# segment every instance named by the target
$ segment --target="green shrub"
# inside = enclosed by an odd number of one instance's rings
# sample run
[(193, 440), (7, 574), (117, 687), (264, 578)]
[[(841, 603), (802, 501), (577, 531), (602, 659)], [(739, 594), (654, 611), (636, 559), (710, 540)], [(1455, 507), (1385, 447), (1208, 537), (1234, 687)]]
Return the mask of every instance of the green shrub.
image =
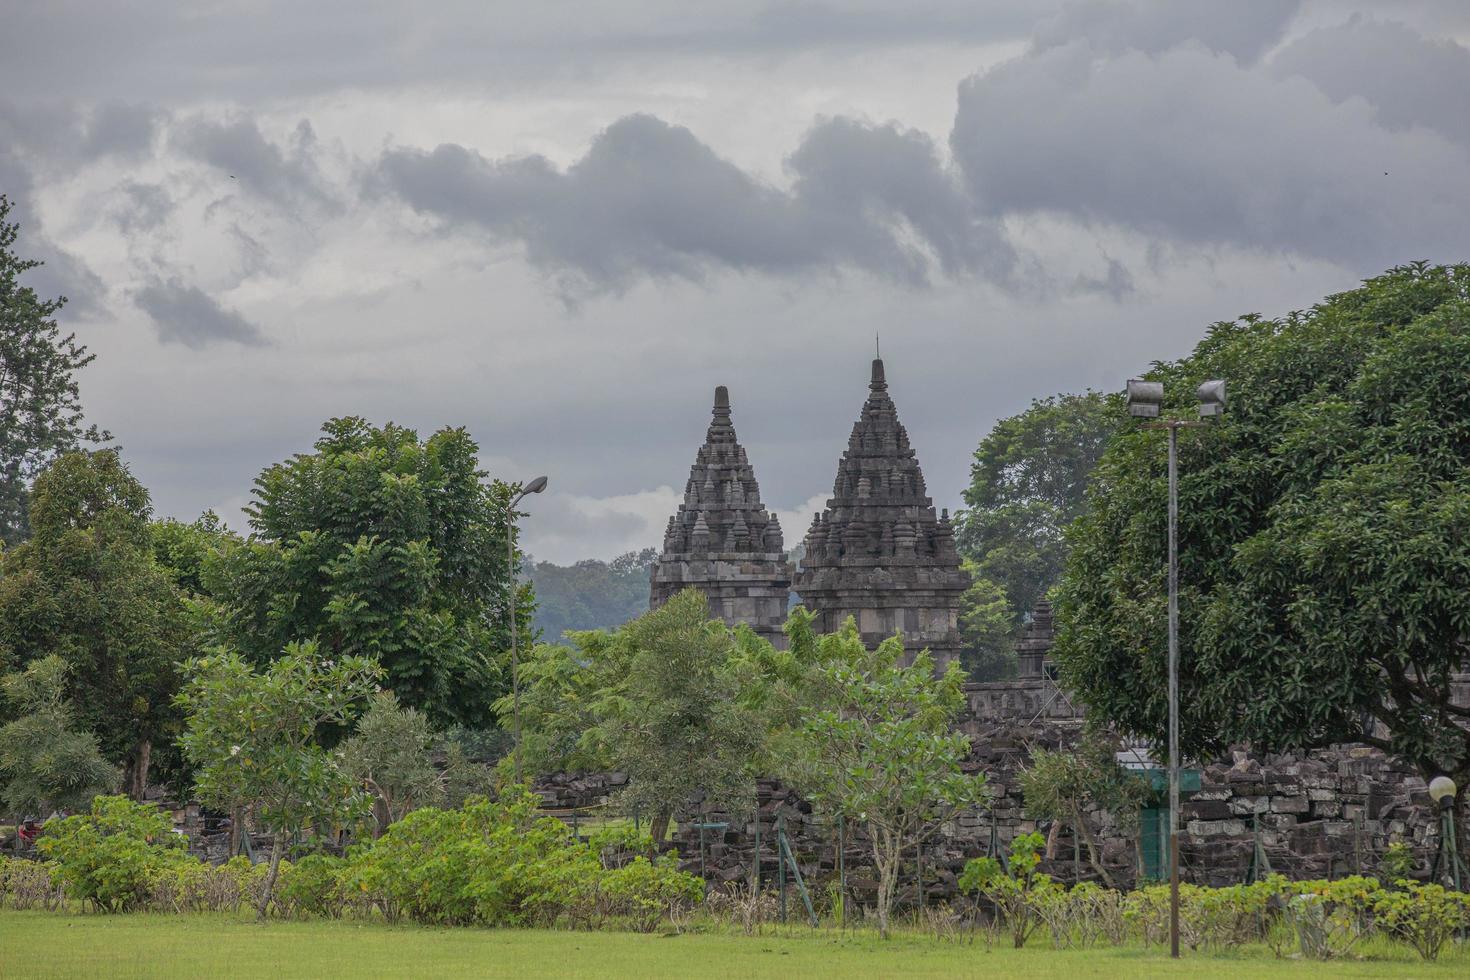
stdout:
[(1407, 843), (1400, 841), (1388, 845), (1379, 861), (1379, 877), (1383, 884), (1390, 885), (1401, 879), (1406, 879), (1412, 876), (1416, 863), (1412, 850)]
[(52, 880), (49, 867), (40, 861), (0, 856), (0, 908), (8, 907), (18, 910), (37, 908), (53, 911), (64, 905), (65, 886)]
[(99, 796), (94, 799), (90, 813), (48, 821), (38, 847), (51, 862), (52, 880), (65, 883), (69, 897), (89, 903), (94, 908), (111, 913), (142, 907), (150, 897), (154, 880), (163, 869), (192, 859), (184, 852), (185, 840), (172, 832), (170, 821), (154, 807), (138, 804), (122, 796)]
[(343, 876), (345, 894), (376, 905), (390, 921), (402, 914), (423, 924), (549, 925), (565, 919), (575, 926), (597, 927), (610, 918), (626, 919), (635, 928), (652, 928), (669, 909), (703, 894), (703, 881), (677, 871), (672, 857), (653, 862), (638, 858), (621, 868), (609, 869), (601, 859), (604, 848), (617, 852), (634, 840), (626, 834), (602, 837), (590, 844), (579, 842), (562, 821), (538, 814), (536, 798), (522, 792), (497, 802), (475, 797), (458, 810), (418, 809), (390, 827), (381, 839), (353, 850)]
[(1012, 840), (1008, 870), (997, 860), (988, 856), (968, 861), (957, 883), (961, 894), (977, 893), (992, 902), (1011, 933), (1014, 948), (1021, 948), (1038, 925), (1044, 921), (1050, 905), (1065, 890), (1049, 876), (1035, 871), (1040, 861), (1039, 853), (1044, 844), (1044, 837), (1038, 833), (1019, 835)]
[(278, 886), (277, 903), (291, 915), (302, 918), (316, 916), (339, 919), (347, 902), (346, 877), (348, 863), (345, 859), (319, 854), (304, 856), (282, 874)]
[(1382, 890), (1373, 895), (1371, 905), (1374, 918), (1380, 930), (1408, 942), (1426, 962), (1436, 960), (1444, 945), (1456, 930), (1470, 924), (1470, 895), (1450, 891), (1437, 884), (1422, 884), (1410, 881), (1399, 881), (1400, 890)]

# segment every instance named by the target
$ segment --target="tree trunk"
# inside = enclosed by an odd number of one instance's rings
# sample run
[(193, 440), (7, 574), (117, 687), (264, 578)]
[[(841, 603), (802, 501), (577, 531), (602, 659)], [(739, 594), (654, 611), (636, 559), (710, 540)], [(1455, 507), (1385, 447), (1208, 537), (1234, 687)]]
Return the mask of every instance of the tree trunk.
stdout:
[(876, 900), (880, 939), (888, 939), (892, 903), (896, 889), (901, 853), (901, 847), (896, 855), (886, 841), (880, 842), (881, 835), (875, 832), (873, 844), (874, 859), (879, 873), (879, 885)]
[(392, 815), (388, 804), (380, 794), (373, 797), (373, 814), (375, 823), (374, 832), (375, 839), (381, 838), (392, 822)]
[(230, 822), (230, 834), (228, 859), (234, 858), (239, 852), (242, 840), (241, 835), (243, 831), (244, 811), (242, 807), (237, 806), (231, 809)]
[(285, 845), (286, 835), (279, 831), (273, 835), (271, 852), (267, 877), (257, 908), (257, 921), (263, 923), (266, 919), (268, 909), (273, 897), (279, 871), (279, 867)]
[(1114, 888), (1114, 883), (1100, 859), (1097, 849), (1095, 837), (1080, 810), (1074, 808), (1074, 818), (1077, 832), (1080, 833), (1087, 849), (1090, 864), (1098, 873), (1104, 886), (1110, 889)]
[(1053, 819), (1047, 836), (1044, 855), (1047, 860), (1051, 860), (1055, 859), (1061, 821), (1056, 819)]
[(661, 845), (666, 838), (672, 815), (667, 812), (660, 812), (654, 815), (650, 823), (650, 832), (652, 839), (652, 853), (657, 854)]
[(147, 782), (151, 761), (151, 740), (143, 739), (134, 746), (126, 766), (124, 791), (135, 801), (142, 802), (147, 788)]

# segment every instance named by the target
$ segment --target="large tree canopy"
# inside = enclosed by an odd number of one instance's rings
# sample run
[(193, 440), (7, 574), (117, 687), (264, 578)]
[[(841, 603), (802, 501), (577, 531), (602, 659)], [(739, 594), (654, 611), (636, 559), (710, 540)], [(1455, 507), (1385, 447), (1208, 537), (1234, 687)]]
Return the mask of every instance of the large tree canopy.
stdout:
[(30, 287), (20, 284), (20, 275), (41, 263), (22, 259), (11, 249), (19, 237), (18, 225), (6, 222), (12, 203), (0, 194), (0, 542), (10, 546), (28, 535), (27, 491), (31, 480), (56, 456), (85, 442), (105, 441), (110, 435), (84, 423), (74, 373), (94, 359), (72, 334), (62, 335), (54, 317), (66, 302), (65, 297), (42, 299)]
[[(504, 687), (497, 657), (508, 648), (506, 512), (511, 487), (487, 483), (478, 465), (478, 447), (463, 429), (444, 429), (421, 442), (414, 431), (390, 424), (377, 429), (357, 417), (328, 421), (314, 451), (269, 467), (255, 482), (254, 500), (247, 510), (254, 536), (205, 563), (205, 584), (216, 602), (223, 639), (261, 665), (268, 662), (290, 643), (313, 640), (335, 655), (373, 656), (384, 666), (387, 683), (404, 704), (422, 710), (434, 724), (487, 728), (492, 722), (491, 704)], [(523, 587), (517, 607), (522, 630), (529, 625), (530, 591)]]
[(3, 553), (0, 563), (0, 668), (17, 668), (54, 653), (70, 664), (69, 682), (81, 726), (97, 735), (108, 760), (127, 767), (126, 789), (136, 797), (143, 792), (151, 765), (161, 761), (172, 777), (177, 757), (172, 744), (181, 729), (181, 718), (172, 701), (180, 682), (176, 665), (195, 640), (181, 593), (154, 559), (148, 521), (150, 506), (147, 491), (133, 478), (114, 450), (65, 453), (37, 478), (30, 500), (31, 539)]
[(549, 642), (560, 643), (568, 631), (615, 628), (643, 614), (648, 609), (650, 569), (659, 555), (656, 550), (648, 548), (638, 552), (627, 552), (608, 562), (592, 559), (579, 561), (570, 566), (559, 566), (549, 562), (537, 562), (529, 569), (536, 596), (535, 629)]
[(1025, 411), (997, 422), (975, 451), (970, 484), (962, 493), (966, 506), (957, 516), (957, 543), (963, 555), (973, 563), (972, 573), (987, 595), (998, 585), (1004, 592), (1016, 625), (1059, 579), (1066, 554), (1063, 530), (1085, 510), (1087, 482), (1110, 437), (1120, 425), (1118, 396), (1089, 392), (1058, 395), (1034, 401)]
[[(1268, 750), (1360, 739), (1401, 754), (1425, 773), (1450, 772), (1464, 785), (1470, 773), (1470, 710), (1450, 702), (1450, 675), (1465, 663), (1470, 616), (1470, 266), (1434, 267), (1419, 264), (1400, 268), (1280, 321), (1252, 317), (1216, 324), (1189, 358), (1156, 367), (1148, 376), (1165, 384), (1171, 414), (1190, 415), (1197, 383), (1214, 376), (1228, 379), (1231, 402), (1227, 414), (1208, 428), (1184, 431), (1180, 436), (1181, 731), (1185, 752), (1199, 754), (1242, 739)], [(1059, 597), (1057, 654), (1067, 679), (1091, 708), (1132, 732), (1162, 739), (1166, 725), (1166, 489), (1164, 432), (1135, 429), (1116, 436), (1094, 474), (1088, 510), (1068, 535), (1071, 553)]]

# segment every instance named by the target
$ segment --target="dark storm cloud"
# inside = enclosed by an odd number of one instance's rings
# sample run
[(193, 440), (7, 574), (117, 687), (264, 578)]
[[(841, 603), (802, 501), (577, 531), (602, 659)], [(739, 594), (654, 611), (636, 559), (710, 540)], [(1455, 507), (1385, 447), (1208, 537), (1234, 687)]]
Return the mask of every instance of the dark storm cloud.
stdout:
[(594, 289), (622, 288), (638, 276), (699, 278), (712, 267), (786, 275), (804, 270), (850, 266), (908, 283), (924, 283), (936, 265), (946, 273), (979, 272), (1002, 277), (1015, 259), (1008, 245), (993, 226), (977, 219), (958, 183), (944, 170), (928, 137), (892, 126), (874, 127), (840, 119), (818, 123), (787, 162), (794, 181), (790, 192), (768, 186), (717, 155), (689, 131), (646, 115), (621, 118), (596, 138), (586, 155), (563, 171), (537, 156), (492, 161), (465, 147), (449, 144), (428, 152), (398, 148), (385, 154), (375, 170), (374, 183), (452, 227), (479, 229), (496, 238), (521, 242), (532, 262), (561, 276), (565, 286)]
[(265, 346), (268, 341), (261, 329), (237, 313), (226, 309), (199, 288), (172, 279), (151, 283), (135, 292), (134, 301), (154, 322), (160, 341), (167, 343), (179, 343), (194, 350), (220, 343), (233, 343), (249, 346)]
[(252, 117), (238, 116), (224, 122), (198, 118), (183, 120), (174, 129), (170, 137), (177, 148), (213, 168), (223, 183), (228, 181), (284, 207), (292, 207), (307, 203), (335, 206), (337, 202), (315, 162), (316, 138), (310, 124), (303, 120), (293, 133), (289, 145), (284, 148), (266, 138)]
[(7, 66), (7, 88), (15, 98), (94, 97), (124, 88), (127, 97), (170, 99), (181, 95), (235, 100), (277, 95), (299, 96), (338, 89), (468, 81), (513, 85), (537, 82), (552, 74), (584, 73), (589, 67), (659, 57), (780, 55), (820, 47), (886, 47), (916, 43), (978, 44), (1025, 39), (1035, 21), (1061, 6), (1059, 0), (918, 0), (898, 5), (889, 0), (627, 0), (572, 9), (564, 2), (528, 4), (518, 0), (456, 0), (416, 5), (390, 0), (225, 0), (210, 4), (206, 16), (187, 4), (23, 0), (25, 29), (0, 31), (0, 65)]
[(1296, 75), (1309, 80), (1336, 102), (1356, 96), (1366, 99), (1373, 106), (1377, 122), (1393, 130), (1420, 126), (1440, 132), (1463, 143), (1470, 144), (1470, 111), (1466, 111), (1470, 90), (1470, 49), (1450, 39), (1428, 39), (1405, 25), (1355, 16), (1342, 24), (1314, 30), (1290, 42), (1272, 57), (1269, 68), (1280, 77)]
[(1470, 186), (1462, 178), (1470, 159), (1464, 147), (1425, 129), (1393, 132), (1377, 124), (1374, 108), (1362, 100), (1336, 102), (1301, 77), (1283, 79), (1190, 44), (1152, 56), (1133, 51), (1113, 56), (1079, 42), (1012, 61), (962, 83), (951, 147), (976, 200), (996, 213), (1033, 212), (1063, 215), (1082, 222), (1119, 226), (1179, 244), (1290, 252), (1337, 261), (1366, 274), (1409, 259), (1457, 260), (1470, 255)]
[(1196, 42), (1213, 51), (1228, 53), (1242, 61), (1253, 60), (1278, 41), (1302, 5), (1298, 0), (1084, 0), (1066, 5), (1055, 17), (1042, 23), (1033, 39), (1036, 47), (1042, 50), (1078, 40), (1087, 41), (1094, 49), (1116, 53), (1130, 50), (1157, 53), (1187, 42)]

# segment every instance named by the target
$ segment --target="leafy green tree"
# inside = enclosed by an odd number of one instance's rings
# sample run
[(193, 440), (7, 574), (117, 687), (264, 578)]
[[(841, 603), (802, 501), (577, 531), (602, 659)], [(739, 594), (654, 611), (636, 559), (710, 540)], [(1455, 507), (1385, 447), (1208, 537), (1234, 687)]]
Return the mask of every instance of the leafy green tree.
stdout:
[(23, 671), (4, 676), (0, 689), (14, 719), (0, 728), (0, 799), (17, 817), (54, 810), (75, 810), (87, 806), (93, 796), (113, 790), (120, 774), (101, 755), (95, 735), (77, 730), (74, 708), (66, 696), (67, 661), (52, 654), (33, 662)]
[(325, 727), (348, 724), (382, 672), (370, 658), (352, 656), (335, 658), (310, 641), (291, 645), (262, 671), (235, 652), (218, 652), (185, 663), (190, 679), (177, 699), (187, 716), (187, 728), (180, 742), (195, 771), (195, 794), (207, 805), (233, 810), (244, 800), (254, 805), (257, 823), (272, 835), (268, 877), (256, 908), (263, 920), (272, 898), (282, 856), (289, 837), (307, 827), (336, 828), (352, 824), (369, 813), (372, 804), (336, 754), (321, 745), (320, 734)]
[(610, 561), (584, 560), (569, 566), (559, 566), (549, 562), (536, 562), (530, 568), (530, 578), (534, 585), (537, 599), (534, 628), (551, 642), (561, 642), (564, 634), (570, 631), (618, 627), (644, 613), (648, 609), (650, 568), (657, 558), (656, 550), (648, 548), (641, 551), (622, 554)]
[[(522, 667), (523, 760), (531, 773), (563, 768), (606, 768), (626, 772), (630, 779), (621, 801), (649, 815), (653, 840), (662, 840), (675, 811), (698, 794), (708, 803), (739, 811), (750, 804), (751, 765), (761, 747), (762, 725), (742, 704), (733, 665), (737, 648), (735, 636), (720, 620), (711, 619), (705, 596), (691, 588), (615, 632), (589, 631), (571, 633), (576, 649), (542, 644)], [(507, 725), (514, 707), (507, 696), (496, 705)]]
[(342, 746), (343, 765), (373, 797), (377, 837), (382, 835), (388, 826), (419, 806), (435, 806), (441, 802), (444, 792), (440, 774), (431, 756), (435, 741), (424, 714), (401, 706), (390, 691), (382, 691), (373, 695), (353, 734)]
[(959, 613), (960, 661), (972, 681), (997, 681), (1014, 677), (1017, 669), (1017, 620), (1005, 590), (1000, 584), (983, 576), (973, 562), (967, 560), (962, 563), (972, 578), (972, 585), (961, 595)]
[[(1149, 373), (1165, 384), (1169, 414), (1190, 414), (1196, 384), (1213, 376), (1228, 379), (1228, 413), (1211, 426), (1180, 433), (1180, 549), (1181, 736), (1184, 752), (1197, 757), (1239, 740), (1269, 751), (1359, 739), (1401, 755), (1426, 776), (1445, 772), (1464, 785), (1470, 780), (1470, 708), (1451, 702), (1450, 676), (1465, 665), (1470, 606), (1470, 265), (1399, 267), (1303, 312), (1272, 321), (1254, 316), (1214, 325), (1191, 356)], [(1163, 432), (1132, 429), (1116, 436), (1095, 472), (1088, 511), (1070, 535), (1071, 556), (1059, 595), (1057, 657), (1067, 680), (1091, 709), (1129, 732), (1162, 741), (1166, 731), (1166, 483)]]
[[(1089, 861), (1107, 887), (1113, 887), (1111, 878), (1099, 857), (1096, 839), (1087, 818), (1088, 810), (1105, 810), (1121, 825), (1127, 826), (1148, 797), (1148, 788), (1144, 782), (1126, 771), (1116, 760), (1117, 740), (1096, 729), (1086, 733), (1077, 745), (1058, 750), (1038, 749), (1032, 752), (1029, 766), (1021, 773), (1020, 781), (1027, 817), (1053, 821), (1053, 828), (1068, 825), (1085, 843)], [(1047, 840), (1047, 858), (1054, 857), (1055, 835)]]
[(820, 663), (811, 677), (803, 724), (782, 742), (782, 776), (817, 805), (866, 828), (879, 881), (876, 905), (880, 935), (886, 939), (903, 856), (936, 832), (943, 819), (961, 807), (979, 804), (984, 800), (984, 774), (968, 774), (961, 768), (971, 749), (968, 737), (953, 730), (953, 721), (964, 706), (964, 671), (953, 663), (939, 676), (927, 651), (919, 653), (910, 667), (902, 666), (904, 651), (899, 637), (890, 638), (871, 651), (865, 647), (851, 617), (839, 632), (820, 637)]
[(206, 580), (206, 566), (210, 560), (242, 542), (239, 536), (230, 531), (213, 511), (208, 511), (189, 524), (170, 518), (153, 522), (150, 527), (151, 542), (157, 564), (172, 574), (175, 582), (185, 594), (196, 599), (208, 597), (210, 593)]
[[(496, 655), (509, 647), (507, 608), (506, 509), (512, 487), (486, 483), (478, 464), (478, 447), (463, 429), (443, 429), (422, 443), (414, 432), (391, 424), (378, 429), (357, 418), (328, 421), (314, 451), (268, 467), (255, 482), (254, 500), (247, 510), (254, 535), (206, 565), (205, 583), (220, 609), (220, 628), (228, 644), (260, 664), (270, 661), (288, 643), (313, 639), (337, 656), (372, 656), (385, 667), (386, 683), (404, 704), (424, 712), (435, 726), (487, 727), (492, 721), (491, 704), (504, 687)], [(517, 610), (522, 629), (528, 627), (532, 605), (529, 587), (518, 589)]]
[(0, 544), (14, 545), (29, 535), (27, 490), (34, 477), (62, 452), (111, 439), (110, 434), (84, 423), (75, 374), (93, 360), (86, 347), (77, 343), (74, 334), (62, 335), (54, 317), (67, 300), (63, 297), (43, 301), (32, 288), (22, 285), (19, 276), (41, 263), (22, 259), (12, 250), (19, 236), (19, 226), (6, 220), (13, 204), (0, 193)]
[(0, 554), (0, 667), (20, 667), (54, 653), (70, 664), (69, 687), (80, 727), (97, 735), (107, 759), (125, 768), (124, 788), (141, 800), (156, 754), (170, 768), (174, 740), (180, 730), (180, 717), (171, 700), (179, 687), (177, 662), (189, 652), (193, 639), (183, 599), (165, 571), (154, 562), (149, 534), (149, 496), (113, 450), (66, 452), (37, 478), (30, 496), (31, 539)]
[(998, 422), (975, 451), (970, 484), (962, 493), (966, 506), (957, 516), (957, 543), (963, 555), (975, 563), (975, 573), (1005, 587), (1015, 627), (1058, 580), (1068, 550), (1062, 531), (1085, 510), (1088, 478), (1112, 435), (1121, 426), (1121, 404), (1117, 395), (1089, 391), (1084, 394), (1062, 394), (1034, 401), (1026, 411)]

